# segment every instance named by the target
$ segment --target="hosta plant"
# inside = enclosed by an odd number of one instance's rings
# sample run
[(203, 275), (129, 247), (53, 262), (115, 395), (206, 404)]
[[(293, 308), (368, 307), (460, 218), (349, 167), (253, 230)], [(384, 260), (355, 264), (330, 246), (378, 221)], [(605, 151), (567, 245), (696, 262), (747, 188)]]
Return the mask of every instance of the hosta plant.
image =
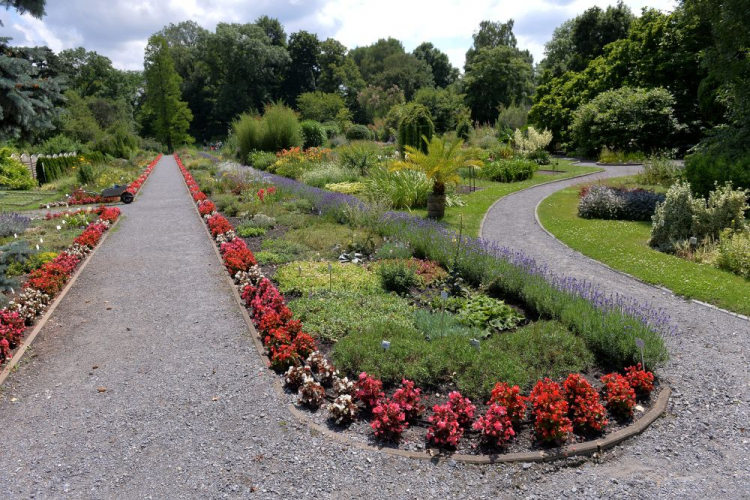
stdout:
[(493, 446), (502, 446), (509, 442), (515, 435), (512, 422), (505, 407), (498, 404), (492, 404), (488, 409), (485, 415), (479, 417), (477, 421), (473, 424), (473, 429), (480, 431), (482, 439), (487, 443)]

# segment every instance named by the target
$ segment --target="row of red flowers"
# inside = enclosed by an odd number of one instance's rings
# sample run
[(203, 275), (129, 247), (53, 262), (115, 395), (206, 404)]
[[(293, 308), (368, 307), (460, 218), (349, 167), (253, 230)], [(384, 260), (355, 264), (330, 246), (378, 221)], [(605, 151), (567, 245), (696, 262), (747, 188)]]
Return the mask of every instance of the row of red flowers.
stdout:
[[(212, 236), (219, 245), (225, 266), (237, 285), (270, 357), (271, 367), (285, 373), (285, 386), (298, 390), (300, 404), (318, 408), (325, 400), (324, 385), (333, 387), (338, 396), (328, 407), (329, 413), (339, 423), (354, 419), (358, 410), (352, 399), (360, 401), (371, 413), (371, 426), (376, 437), (383, 439), (397, 439), (412, 422), (424, 413), (420, 390), (411, 381), (403, 380), (400, 388), (388, 399), (382, 389), (382, 382), (362, 372), (355, 383), (343, 378), (318, 350), (314, 339), (303, 331), (303, 324), (294, 318), (279, 290), (261, 272), (252, 253), (237, 235), (228, 220), (216, 211), (216, 205), (208, 199), (181, 160), (174, 155), (192, 197)], [(514, 437), (530, 406), (536, 439), (545, 442), (565, 442), (574, 430), (583, 434), (600, 433), (608, 423), (606, 410), (598, 392), (579, 374), (571, 374), (562, 386), (548, 379), (539, 381), (529, 396), (522, 396), (519, 387), (501, 383), (495, 384), (487, 412), (475, 420), (476, 407), (457, 391), (451, 392), (445, 405), (434, 405), (427, 434), (428, 441), (437, 446), (457, 446), (466, 429), (473, 428), (490, 446), (502, 446)], [(603, 377), (605, 403), (614, 416), (630, 417), (634, 413), (636, 393), (646, 398), (653, 389), (654, 375), (638, 366), (626, 369), (626, 376), (611, 374)]]
[(31, 272), (19, 296), (5, 308), (0, 310), (0, 364), (11, 358), (11, 350), (20, 345), (27, 327), (32, 325), (37, 316), (41, 315), (52, 300), (62, 289), (79, 264), (92, 249), (97, 245), (105, 231), (120, 217), (119, 208), (102, 206), (93, 211), (98, 215), (97, 220), (89, 224), (67, 249), (59, 254), (51, 261), (44, 264), (39, 268)]
[[(107, 203), (117, 201), (118, 197), (110, 198), (104, 198), (100, 195), (92, 195), (80, 189), (75, 189), (67, 200), (48, 204), (42, 204), (40, 208), (47, 208), (59, 206), (66, 206)], [(138, 178), (129, 184), (127, 191), (134, 195), (138, 192), (149, 176), (162, 156), (160, 153), (155, 159), (151, 161)]]

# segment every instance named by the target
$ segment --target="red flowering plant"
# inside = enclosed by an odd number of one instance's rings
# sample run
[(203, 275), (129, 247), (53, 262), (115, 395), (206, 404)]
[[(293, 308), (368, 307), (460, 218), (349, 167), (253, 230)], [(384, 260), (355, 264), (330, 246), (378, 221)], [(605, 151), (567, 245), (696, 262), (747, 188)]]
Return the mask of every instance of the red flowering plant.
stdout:
[(487, 404), (497, 404), (506, 408), (507, 413), (511, 420), (516, 425), (523, 421), (525, 417), (527, 408), (526, 402), (528, 398), (521, 395), (519, 386), (516, 385), (511, 387), (508, 383), (500, 382), (495, 385), (492, 391), (490, 400)]
[(24, 285), (24, 287), (37, 289), (50, 296), (56, 295), (63, 287), (68, 278), (68, 274), (64, 268), (52, 262), (47, 262), (37, 269), (31, 272), (27, 281)]
[(574, 428), (580, 432), (586, 433), (602, 432), (608, 423), (605, 409), (601, 403), (599, 395), (595, 389), (591, 386), (587, 380), (578, 374), (570, 374), (563, 384), (564, 393), (569, 406), (569, 412)]
[(63, 269), (66, 274), (72, 274), (75, 269), (80, 262), (81, 259), (77, 255), (70, 254), (64, 251), (57, 255), (51, 262)]
[(10, 347), (9, 342), (5, 339), (0, 337), (0, 364), (1, 364), (8, 360), (11, 356), (10, 351)]
[(232, 230), (232, 227), (226, 218), (219, 214), (209, 217), (207, 221), (211, 233), (214, 238), (231, 230)]
[(292, 341), (292, 345), (296, 353), (298, 354), (300, 358), (305, 359), (311, 354), (317, 350), (317, 346), (314, 339), (308, 334), (303, 332), (298, 334)]
[(559, 385), (547, 378), (537, 383), (530, 395), (533, 411), (535, 435), (542, 442), (564, 442), (572, 431), (572, 423), (567, 416), (569, 408)]
[(208, 200), (206, 200), (198, 205), (200, 215), (203, 216), (209, 215), (216, 211), (216, 207), (214, 203)]
[(93, 223), (88, 225), (86, 229), (77, 237), (74, 239), (74, 243), (91, 248), (94, 248), (107, 228), (102, 223)]
[(402, 379), (401, 387), (394, 392), (392, 399), (401, 406), (406, 416), (407, 420), (412, 420), (418, 417), (424, 413), (425, 409), (424, 405), (421, 402), (421, 391), (419, 388), (415, 388), (415, 382), (406, 379)]
[(289, 367), (299, 364), (300, 360), (299, 356), (292, 346), (287, 344), (271, 348), (271, 367), (280, 372), (287, 371)]
[(431, 425), (428, 429), (427, 436), (427, 440), (438, 446), (456, 446), (465, 432), (459, 422), (459, 416), (454, 410), (448, 402), (446, 404), (433, 406), (433, 414), (428, 418)]
[(625, 376), (629, 384), (634, 390), (638, 398), (648, 398), (654, 389), (654, 373), (643, 370), (641, 363), (636, 364), (638, 365), (625, 368), (626, 375)]
[(96, 211), (99, 219), (110, 223), (114, 223), (119, 217), (121, 213), (120, 209), (116, 207), (112, 207), (100, 206)]
[(624, 418), (632, 417), (634, 409), (636, 405), (634, 389), (629, 384), (627, 379), (621, 375), (616, 373), (604, 375), (601, 380), (605, 385), (604, 391), (605, 397), (609, 411), (618, 416)]
[(408, 426), (405, 414), (399, 404), (393, 401), (383, 399), (378, 402), (372, 410), (371, 428), (372, 428), (377, 439), (396, 441)]
[(263, 338), (265, 346), (271, 349), (279, 347), (283, 345), (292, 345), (292, 339), (289, 333), (285, 327), (280, 326), (269, 330), (267, 335)]
[(6, 340), (10, 348), (14, 348), (19, 345), (23, 336), (23, 333), (26, 327), (24, 318), (17, 312), (12, 312), (2, 308), (0, 311), (0, 339)]
[(502, 446), (509, 442), (515, 435), (512, 421), (508, 414), (506, 407), (495, 403), (490, 406), (484, 416), (480, 416), (472, 426), (474, 430), (480, 431), (482, 439), (491, 446)]
[(472, 422), (476, 408), (471, 402), (469, 398), (464, 398), (458, 391), (449, 392), (449, 399), (448, 404), (452, 410), (456, 413), (459, 424), (463, 427), (468, 427)]
[(371, 408), (375, 407), (380, 400), (384, 398), (384, 394), (382, 390), (382, 382), (376, 378), (368, 376), (366, 372), (361, 372), (355, 385), (356, 389), (355, 396), (358, 400), (362, 401), (367, 407)]
[(257, 264), (254, 256), (248, 248), (243, 240), (239, 238), (236, 238), (230, 242), (222, 243), (220, 249), (225, 265), (231, 276), (235, 276), (238, 271), (244, 271)]

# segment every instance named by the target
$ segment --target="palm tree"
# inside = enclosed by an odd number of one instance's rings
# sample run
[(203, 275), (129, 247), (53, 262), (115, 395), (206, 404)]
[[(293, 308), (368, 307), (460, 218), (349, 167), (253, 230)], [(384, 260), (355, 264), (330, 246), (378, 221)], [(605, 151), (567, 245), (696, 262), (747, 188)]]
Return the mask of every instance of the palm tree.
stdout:
[(428, 196), (427, 207), (429, 218), (441, 219), (445, 212), (445, 190), (447, 184), (456, 183), (460, 180), (458, 173), (461, 168), (473, 167), (482, 168), (482, 162), (468, 157), (462, 149), (463, 141), (458, 139), (452, 143), (447, 142), (442, 138), (434, 137), (429, 141), (426, 136), (422, 136), (422, 140), (427, 144), (427, 153), (411, 146), (405, 146), (405, 159), (394, 163), (391, 169), (395, 171), (405, 169), (421, 171), (434, 183), (432, 193)]

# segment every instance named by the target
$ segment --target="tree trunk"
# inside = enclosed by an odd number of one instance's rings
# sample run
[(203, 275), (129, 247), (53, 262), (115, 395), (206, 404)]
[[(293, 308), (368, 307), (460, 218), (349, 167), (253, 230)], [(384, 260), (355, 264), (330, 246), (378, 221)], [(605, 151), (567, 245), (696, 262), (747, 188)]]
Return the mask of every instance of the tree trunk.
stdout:
[(428, 195), (427, 202), (427, 217), (433, 219), (443, 219), (445, 211), (446, 197), (444, 193), (437, 193), (433, 192)]

